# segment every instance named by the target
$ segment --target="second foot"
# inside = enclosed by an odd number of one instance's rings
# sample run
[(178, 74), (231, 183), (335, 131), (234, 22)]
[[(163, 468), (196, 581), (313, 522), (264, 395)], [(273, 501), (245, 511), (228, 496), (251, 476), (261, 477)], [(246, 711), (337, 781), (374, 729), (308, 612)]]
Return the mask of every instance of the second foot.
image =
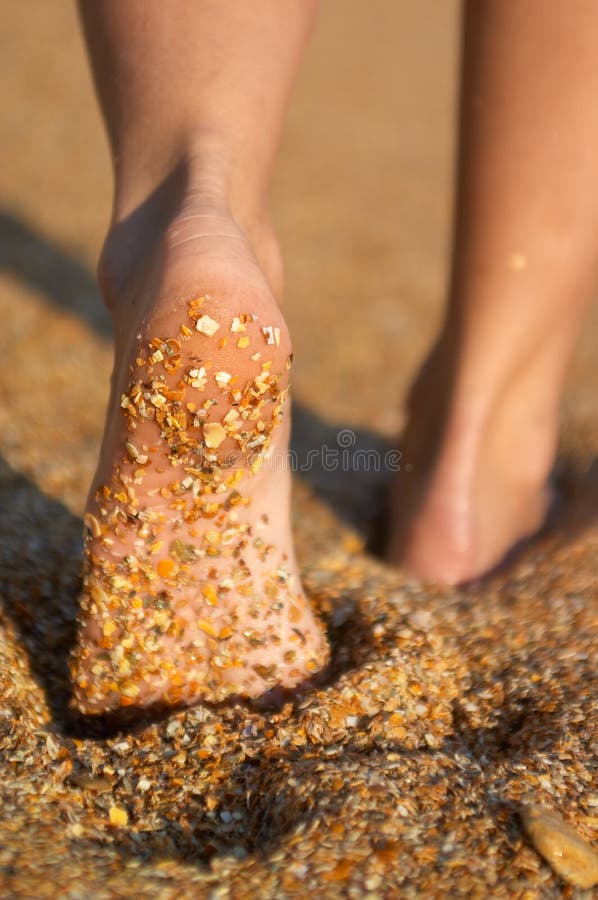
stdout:
[(118, 335), (112, 399), (98, 473), (88, 504), (85, 583), (81, 601), (80, 634), (71, 666), (75, 706), (80, 712), (104, 714), (130, 707), (190, 704), (202, 699), (216, 703), (237, 695), (255, 699), (275, 688), (290, 688), (314, 675), (328, 661), (326, 638), (303, 593), (296, 566), (289, 523), (290, 474), (285, 455), (288, 432), (288, 374), (291, 344), (279, 309), (257, 267), (240, 257), (238, 245), (229, 260), (213, 255), (201, 266), (201, 248), (190, 258), (187, 247), (182, 266), (193, 269), (182, 295), (168, 286), (166, 301), (162, 283), (146, 285), (145, 298), (137, 301), (134, 322), (115, 314)]
[(423, 580), (454, 585), (466, 583), (488, 574), (511, 559), (524, 544), (538, 533), (546, 523), (553, 493), (548, 487), (536, 489), (519, 487), (515, 484), (505, 487), (505, 493), (491, 504), (487, 496), (488, 510), (486, 514), (480, 496), (461, 494), (458, 487), (451, 485), (449, 476), (443, 485), (441, 474), (427, 478), (399, 478), (393, 492), (393, 511), (394, 519), (386, 552), (387, 560)]
[(549, 410), (546, 415), (533, 417), (530, 413), (536, 399), (531, 388), (520, 384), (520, 392), (508, 393), (481, 422), (475, 418), (476, 397), (469, 393), (470, 403), (457, 414), (448, 393), (429, 366), (412, 392), (409, 421), (403, 439), (403, 468), (396, 476), (391, 491), (391, 520), (386, 552), (387, 559), (422, 579), (448, 584), (464, 583), (485, 575), (507, 560), (513, 552), (543, 527), (553, 501), (553, 493), (548, 480), (554, 457), (558, 416)]

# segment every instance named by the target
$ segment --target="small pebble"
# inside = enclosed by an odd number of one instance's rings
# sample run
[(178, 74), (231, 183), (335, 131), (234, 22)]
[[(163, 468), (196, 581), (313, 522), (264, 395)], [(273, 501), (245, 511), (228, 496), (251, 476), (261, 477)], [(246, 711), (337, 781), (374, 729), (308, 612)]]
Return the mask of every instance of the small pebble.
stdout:
[(122, 827), (128, 825), (128, 813), (124, 808), (114, 805), (109, 809), (109, 815), (110, 823), (114, 826), (118, 826)]
[(68, 783), (80, 789), (97, 793), (103, 793), (112, 790), (112, 782), (108, 779), (99, 777), (95, 777), (86, 773), (71, 773), (68, 778)]
[(526, 806), (521, 810), (520, 815), (524, 829), (533, 846), (561, 878), (571, 884), (581, 888), (588, 889), (598, 884), (598, 854), (572, 827), (568, 825), (558, 813), (546, 807)]

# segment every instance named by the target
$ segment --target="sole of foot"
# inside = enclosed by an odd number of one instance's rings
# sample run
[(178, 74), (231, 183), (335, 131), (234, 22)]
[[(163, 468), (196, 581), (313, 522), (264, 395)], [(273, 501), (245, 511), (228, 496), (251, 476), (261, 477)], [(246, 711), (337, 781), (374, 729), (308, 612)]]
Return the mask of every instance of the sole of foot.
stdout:
[(199, 701), (222, 702), (231, 697), (258, 698), (277, 688), (290, 689), (315, 675), (328, 661), (328, 649), (321, 625), (303, 593), (294, 556), (289, 513), (290, 473), (288, 463), (290, 341), (282, 314), (243, 234), (227, 216), (187, 208), (181, 220), (170, 227), (166, 250), (159, 242), (117, 302), (109, 300), (117, 332), (111, 397), (99, 465), (87, 508), (84, 586), (80, 601), (79, 634), (71, 665), (74, 707), (82, 714), (104, 714), (151, 707), (189, 705)]

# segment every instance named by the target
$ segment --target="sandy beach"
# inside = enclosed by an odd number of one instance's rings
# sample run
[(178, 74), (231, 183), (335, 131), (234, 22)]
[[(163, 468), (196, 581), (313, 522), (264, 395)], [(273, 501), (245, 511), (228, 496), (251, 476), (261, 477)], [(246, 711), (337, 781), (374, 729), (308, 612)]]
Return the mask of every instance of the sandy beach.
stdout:
[[(0, 188), (0, 895), (4, 897), (149, 897), (170, 898), (362, 897), (588, 898), (592, 848), (598, 853), (598, 358), (598, 306), (591, 311), (567, 383), (557, 477), (561, 497), (553, 525), (505, 570), (464, 589), (424, 585), (385, 565), (374, 553), (389, 477), (388, 465), (355, 465), (356, 451), (368, 451), (384, 462), (403, 421), (402, 397), (438, 323), (444, 295), (450, 238), (459, 44), (459, 5), (452, 1), (328, 0), (295, 93), (275, 180), (272, 203), (286, 258), (286, 312), (294, 340), (295, 531), (304, 584), (327, 627), (333, 656), (324, 684), (269, 712), (234, 704), (219, 709), (203, 706), (111, 732), (79, 722), (70, 711), (67, 672), (81, 572), (82, 511), (98, 453), (111, 364), (111, 329), (93, 275), (110, 209), (109, 158), (74, 10), (66, 4), (3, 5), (0, 69), (3, 146)], [(521, 824), (530, 805), (558, 813), (579, 835), (578, 847), (557, 824), (554, 829), (556, 869), (541, 856)]]

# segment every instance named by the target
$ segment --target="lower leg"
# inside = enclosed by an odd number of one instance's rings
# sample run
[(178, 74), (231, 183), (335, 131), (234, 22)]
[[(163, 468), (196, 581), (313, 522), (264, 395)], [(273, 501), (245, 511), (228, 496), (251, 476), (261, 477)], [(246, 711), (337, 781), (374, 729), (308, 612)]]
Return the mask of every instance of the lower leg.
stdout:
[(289, 473), (287, 465), (289, 337), (276, 298), (283, 289), (278, 251), (267, 217), (268, 184), (288, 95), (313, 16), (314, 4), (300, 0), (261, 0), (253, 5), (203, 0), (86, 0), (81, 7), (114, 158), (115, 190), (113, 221), (99, 267), (102, 287), (115, 322), (116, 342), (112, 393), (99, 465), (88, 503), (85, 587), (82, 595), (80, 636), (72, 667), (76, 703), (83, 712), (103, 712), (125, 706), (189, 703), (200, 698), (220, 700), (231, 694), (257, 696), (276, 686), (292, 686), (315, 672), (326, 661), (326, 643), (299, 584), (289, 525)]
[(565, 6), (556, 0), (522, 0), (516, 3), (470, 1), (466, 6), (460, 170), (451, 294), (441, 336), (412, 390), (404, 458), (414, 469), (398, 478), (395, 497), (395, 520), (389, 548), (390, 556), (421, 576), (455, 582), (475, 577), (495, 566), (514, 544), (541, 526), (548, 503), (547, 481), (556, 449), (560, 395), (567, 366), (597, 275), (598, 178), (593, 151), (598, 142), (598, 64), (598, 9), (592, 0), (579, 0)]
[[(201, 202), (215, 213), (231, 215), (250, 240), (276, 294), (282, 289), (279, 255), (268, 222), (268, 190), (290, 92), (317, 11), (317, 0), (263, 0), (240, 4), (232, 0), (173, 0), (166, 5), (157, 0), (80, 0), (80, 12), (90, 52), (96, 85), (110, 141), (114, 171), (113, 234), (119, 224), (147, 224), (147, 231), (159, 231), (186, 204)], [(135, 243), (109, 239), (102, 269), (106, 275), (126, 273), (140, 254)], [(177, 244), (195, 232), (211, 230), (190, 221), (185, 236), (179, 232)], [(108, 290), (118, 279), (107, 278)]]

